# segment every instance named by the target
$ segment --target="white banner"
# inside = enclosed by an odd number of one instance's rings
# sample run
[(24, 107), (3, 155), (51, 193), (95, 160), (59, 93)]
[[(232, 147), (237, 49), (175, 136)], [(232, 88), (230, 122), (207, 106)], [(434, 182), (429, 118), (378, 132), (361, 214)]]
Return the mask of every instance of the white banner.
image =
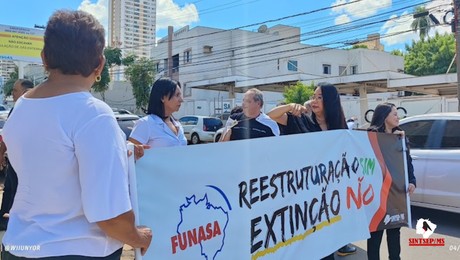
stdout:
[(404, 190), (407, 180), (401, 143), (396, 136), (356, 131), (339, 130), (322, 132), (182, 147), (151, 149), (136, 164), (136, 177), (140, 224), (150, 227), (153, 232), (153, 241), (144, 259), (297, 259), (301, 257), (307, 259), (318, 259), (331, 253), (347, 243), (368, 238), (370, 230), (406, 225), (410, 218), (407, 213), (408, 203)]

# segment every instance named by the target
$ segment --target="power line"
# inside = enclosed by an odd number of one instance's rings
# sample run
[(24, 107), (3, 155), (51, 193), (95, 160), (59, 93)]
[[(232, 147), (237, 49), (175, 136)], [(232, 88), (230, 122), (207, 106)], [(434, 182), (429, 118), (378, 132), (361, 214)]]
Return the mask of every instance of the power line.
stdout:
[[(331, 26), (304, 33), (299, 36), (304, 37), (300, 41), (297, 39), (298, 35), (291, 37), (282, 38), (264, 42), (224, 49), (214, 54), (216, 55), (226, 53), (230, 53), (226, 56), (222, 57), (217, 57), (203, 61), (193, 62), (193, 65), (200, 65), (204, 64), (209, 63), (214, 60), (218, 61), (227, 58), (232, 58), (234, 61), (239, 59), (234, 57), (244, 55), (248, 53), (254, 53), (262, 50), (274, 48), (279, 47), (283, 45), (295, 43), (308, 40), (324, 37), (331, 35), (338, 31), (345, 31), (349, 32), (354, 30), (361, 29), (371, 25), (380, 23), (396, 19), (397, 18), (384, 19), (366, 23), (367, 24), (354, 24), (358, 22), (367, 20), (369, 18), (363, 18), (338, 26)], [(192, 56), (192, 62), (194, 58), (198, 60), (205, 55), (198, 56)], [(243, 49), (248, 50), (244, 53), (238, 53), (234, 52)], [(251, 49), (252, 48), (265, 45), (267, 47), (256, 49)], [(382, 16), (391, 12), (388, 12), (377, 15)], [(271, 43), (275, 43), (278, 42), (280, 43), (276, 45), (270, 45)], [(255, 56), (246, 57), (246, 56), (242, 58), (250, 58)], [(268, 53), (263, 55), (269, 55), (273, 53)], [(408, 14), (405, 16), (410, 16), (413, 14)], [(290, 40), (293, 39), (292, 41), (284, 41), (286, 40)], [(306, 37), (308, 35), (312, 36)], [(373, 17), (376, 18), (377, 16)]]
[[(189, 43), (182, 40), (187, 40), (203, 36), (219, 33), (223, 33), (232, 30), (219, 30), (214, 32), (197, 35), (173, 40), (176, 43), (175, 48), (180, 48), (181, 46), (185, 46)], [(413, 7), (419, 5), (420, 3), (412, 4), (398, 9), (394, 9), (383, 13), (381, 13), (367, 17), (353, 20), (345, 24), (354, 23), (363, 20), (370, 19), (373, 17), (381, 16), (403, 10), (406, 8)], [(309, 23), (311, 24), (315, 23), (316, 25), (320, 23), (324, 23), (330, 20), (332, 20), (328, 18), (319, 20), (317, 18)], [(157, 54), (151, 58), (155, 59), (164, 55), (167, 53), (167, 49), (165, 51)], [(301, 34), (304, 35), (308, 33), (313, 33), (320, 32), (324, 29), (322, 28), (309, 32)], [(404, 0), (400, 1), (394, 3), (395, 6), (403, 4), (407, 1)], [(340, 25), (327, 26), (328, 29), (332, 28), (344, 26), (344, 24)], [(265, 35), (261, 34), (260, 38), (266, 38)], [(214, 44), (213, 47), (219, 47), (219, 44)], [(229, 51), (229, 49), (219, 50), (223, 52), (225, 51)], [(280, 41), (280, 39), (277, 39), (273, 41)], [(310, 12), (316, 11), (321, 9), (317, 9)], [(182, 41), (182, 43), (178, 43), (177, 41)], [(195, 56), (192, 58), (200, 58)], [(257, 38), (252, 40), (257, 41)], [(220, 40), (219, 38), (215, 40)], [(426, 1), (425, 3), (430, 2)], [(326, 8), (321, 8), (324, 9)], [(281, 19), (283, 18), (278, 18)], [(259, 24), (261, 23), (256, 23)]]
[[(177, 39), (172, 42), (185, 40), (200, 37), (216, 34), (221, 33), (232, 30), (236, 30), (254, 26), (261, 25), (265, 23), (275, 22), (287, 19), (314, 13), (318, 12), (332, 9), (332, 8), (344, 6), (352, 4), (363, 1), (364, 0), (356, 0), (354, 1), (348, 2), (331, 6), (321, 8), (310, 11), (300, 13), (282, 17), (274, 19), (267, 20), (262, 22), (259, 22), (242, 26), (231, 29), (220, 31), (193, 36), (191, 36), (185, 39)], [(130, 49), (140, 47), (148, 46), (152, 46), (154, 44), (150, 43), (147, 43), (149, 44), (144, 44), (127, 47), (119, 48), (122, 49)]]
[[(242, 64), (238, 64), (238, 67), (242, 67), (259, 64), (266, 63), (270, 61), (277, 61), (275, 60), (290, 58), (304, 55), (308, 55), (326, 51), (338, 50), (335, 48), (324, 48), (332, 43), (326, 43), (316, 46), (307, 46), (298, 49), (285, 51), (278, 51), (271, 54), (278, 54), (283, 53), (290, 52), (302, 49), (316, 48), (317, 49), (310, 52), (306, 53), (295, 54), (287, 56), (283, 56), (270, 59), (266, 59), (261, 61), (254, 61)], [(381, 38), (392, 37), (401, 34), (403, 34), (414, 31), (411, 29), (407, 30), (391, 33), (381, 36)], [(211, 69), (206, 69), (206, 73), (227, 69), (227, 65), (223, 67), (215, 67)], [(199, 71), (191, 71), (183, 73), (183, 72), (179, 75), (186, 75), (195, 74)], [(343, 47), (348, 45), (345, 40), (341, 42), (336, 42), (333, 44), (341, 43)], [(324, 78), (325, 75), (310, 74), (310, 75), (317, 76)], [(210, 62), (213, 63), (219, 63), (217, 62)]]
[[(334, 44), (341, 44), (345, 46), (346, 46), (347, 41), (344, 41), (340, 42), (335, 42), (319, 45), (322, 46), (326, 46)], [(402, 33), (406, 33), (411, 31), (413, 30), (406, 30), (408, 31), (404, 31), (397, 33), (389, 34), (385, 36), (381, 37), (382, 38), (388, 37), (400, 34)], [(265, 62), (271, 60), (262, 60), (264, 61), (260, 61), (244, 64), (240, 64), (240, 66), (246, 66), (259, 63)], [(209, 59), (207, 62), (200, 64), (192, 64), (196, 66), (199, 65), (203, 65), (215, 63), (217, 63), (220, 61), (213, 62), (209, 62)], [(309, 47), (304, 47), (302, 48), (290, 50), (288, 51), (294, 51), (304, 49)], [(215, 68), (211, 71), (221, 70), (226, 68), (224, 67), (220, 68)], [(387, 21), (385, 20), (381, 20), (379, 21), (367, 24), (374, 24), (380, 22)], [(181, 75), (191, 74), (192, 73), (197, 73), (193, 71), (194, 72), (181, 73)], [(289, 56), (285, 57), (277, 57), (276, 59), (288, 58)], [(273, 53), (269, 53), (271, 54), (275, 54), (284, 53), (282, 52), (277, 52)], [(330, 30), (329, 34), (330, 33), (333, 33), (337, 30)], [(294, 56), (305, 55), (305, 53), (303, 53), (298, 55), (294, 55)], [(313, 36), (313, 38), (320, 37), (324, 37), (322, 36)], [(250, 57), (243, 57), (243, 59), (252, 58)], [(351, 29), (357, 29), (356, 25), (355, 28), (348, 28)], [(335, 28), (339, 29), (341, 28), (337, 27)], [(246, 46), (242, 46), (243, 49)], [(317, 46), (312, 46), (315, 47), (319, 47)], [(315, 52), (311, 52), (309, 53), (313, 53)], [(362, 26), (364, 25), (359, 25)], [(330, 49), (325, 49), (328, 50)], [(320, 50), (323, 51), (325, 50)]]

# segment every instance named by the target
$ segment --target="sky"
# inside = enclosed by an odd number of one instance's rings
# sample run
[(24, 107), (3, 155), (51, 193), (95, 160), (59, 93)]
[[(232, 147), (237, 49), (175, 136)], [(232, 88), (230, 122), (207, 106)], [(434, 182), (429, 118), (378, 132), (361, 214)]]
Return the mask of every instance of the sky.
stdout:
[[(303, 43), (331, 47), (342, 48), (355, 41), (365, 39), (368, 34), (378, 33), (382, 36), (381, 41), (387, 51), (398, 49), (404, 51), (405, 44), (411, 44), (412, 40), (419, 40), (417, 33), (412, 32), (410, 26), (413, 20), (412, 14), (415, 7), (423, 5), (442, 23), (444, 14), (452, 9), (452, 0), (281, 0), (157, 0), (157, 39), (167, 36), (167, 26), (172, 25), (176, 31), (186, 25), (191, 27), (202, 26), (223, 29), (231, 29), (240, 28), (246, 30), (255, 31), (263, 24), (269, 27), (279, 24), (301, 27), (301, 39)], [(108, 0), (0, 0), (0, 24), (32, 28), (36, 25), (46, 25), (49, 16), (56, 10), (61, 9), (84, 10), (94, 15), (107, 29), (108, 13)], [(450, 25), (441, 25), (433, 28), (429, 34), (433, 36), (435, 32), (444, 33), (451, 33)]]

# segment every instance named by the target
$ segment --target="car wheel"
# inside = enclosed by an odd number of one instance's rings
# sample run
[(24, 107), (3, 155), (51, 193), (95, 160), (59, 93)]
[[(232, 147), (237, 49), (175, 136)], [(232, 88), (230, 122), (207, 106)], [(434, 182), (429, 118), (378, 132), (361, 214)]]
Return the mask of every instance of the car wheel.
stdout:
[(220, 133), (216, 135), (214, 139), (215, 142), (218, 142), (220, 140), (221, 136), (221, 134)]
[(200, 139), (198, 135), (199, 134), (194, 133), (193, 135), (192, 133), (191, 139), (191, 143), (194, 144), (198, 144), (200, 143)]

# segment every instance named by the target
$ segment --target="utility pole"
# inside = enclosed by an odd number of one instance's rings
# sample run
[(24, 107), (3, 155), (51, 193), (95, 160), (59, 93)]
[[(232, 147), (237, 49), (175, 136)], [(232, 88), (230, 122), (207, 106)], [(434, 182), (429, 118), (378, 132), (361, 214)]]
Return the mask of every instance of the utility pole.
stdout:
[(168, 77), (171, 79), (173, 79), (173, 68), (172, 51), (172, 41), (174, 30), (173, 31), (173, 26), (168, 26), (168, 69), (167, 67)]
[(459, 20), (459, 16), (460, 0), (454, 0), (454, 25), (455, 29), (456, 49), (456, 56), (457, 76), (457, 90), (458, 108), (459, 113), (460, 111), (460, 36), (459, 29), (460, 31)]

